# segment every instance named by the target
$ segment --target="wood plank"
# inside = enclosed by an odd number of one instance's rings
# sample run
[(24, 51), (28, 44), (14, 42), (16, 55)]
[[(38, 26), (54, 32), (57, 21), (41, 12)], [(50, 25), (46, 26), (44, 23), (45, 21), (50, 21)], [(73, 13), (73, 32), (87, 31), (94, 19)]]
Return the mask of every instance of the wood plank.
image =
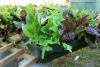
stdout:
[(0, 41), (1, 44), (3, 38), (1, 36)]
[[(36, 58), (34, 56), (29, 55), (29, 53), (27, 52), (28, 51), (21, 47), (18, 48), (13, 47), (13, 43), (10, 43), (10, 44), (5, 44), (5, 43), (3, 43), (1, 44), (2, 47), (0, 48), (0, 52), (4, 52), (7, 51), (7, 50), (11, 52), (13, 52), (11, 54), (0, 60), (0, 67), (2, 67), (5, 64), (13, 60), (13, 59), (18, 58), (21, 59), (22, 58), (24, 59), (27, 61), (19, 66), (19, 67), (28, 67), (29, 65), (33, 63), (36, 63), (35, 59), (36, 60)], [(26, 51), (26, 52), (25, 51)], [(20, 57), (20, 58), (19, 57)]]
[(0, 65), (0, 67), (3, 67), (3, 65)]
[(4, 46), (0, 48), (0, 52), (4, 52), (12, 48), (13, 47), (13, 43), (9, 43), (11, 44), (3, 45)]
[(35, 57), (28, 54), (23, 54), (23, 57), (26, 61), (27, 59), (27, 61), (20, 65), (18, 66), (21, 67), (29, 67), (30, 64), (32, 64), (36, 63), (36, 58)]
[(17, 35), (12, 36), (9, 38), (11, 42), (13, 42), (19, 40), (20, 40), (21, 36), (19, 34), (15, 34)]
[(24, 49), (22, 48), (13, 48), (8, 51), (13, 52), (15, 52), (19, 50), (20, 49)]
[(24, 50), (22, 49), (20, 49), (16, 51), (4, 58), (5, 59), (0, 60), (0, 65), (4, 65), (4, 64), (9, 62), (15, 58), (16, 58), (24, 53)]

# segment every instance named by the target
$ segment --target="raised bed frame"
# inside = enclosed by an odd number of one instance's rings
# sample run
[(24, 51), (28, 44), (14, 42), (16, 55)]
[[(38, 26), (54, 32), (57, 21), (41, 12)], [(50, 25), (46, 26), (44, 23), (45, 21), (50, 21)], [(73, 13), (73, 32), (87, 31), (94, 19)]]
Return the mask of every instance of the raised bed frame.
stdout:
[[(0, 49), (0, 53), (3, 52), (10, 51), (11, 53), (11, 54), (7, 56), (0, 60), (0, 67), (4, 67), (2, 66), (5, 65), (7, 63), (8, 63), (14, 59), (17, 58), (18, 63), (18, 67), (30, 67), (28, 66), (32, 63), (36, 63), (36, 59), (33, 55), (32, 57), (27, 50), (28, 49), (26, 49), (19, 47), (15, 47), (14, 48), (13, 43), (8, 44), (2, 43), (4, 44), (0, 44), (1, 45)], [(23, 60), (26, 60), (26, 62), (22, 63)]]

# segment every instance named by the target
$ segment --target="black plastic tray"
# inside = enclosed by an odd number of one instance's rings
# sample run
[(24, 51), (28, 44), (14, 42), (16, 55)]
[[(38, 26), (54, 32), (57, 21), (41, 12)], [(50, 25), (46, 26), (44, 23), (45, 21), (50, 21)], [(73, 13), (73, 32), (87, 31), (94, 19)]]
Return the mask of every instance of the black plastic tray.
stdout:
[[(46, 51), (44, 59), (41, 59), (41, 56), (42, 52), (40, 48), (41, 47), (37, 47), (37, 53), (38, 52), (37, 55), (38, 53), (37, 57), (38, 55), (38, 61), (42, 63), (49, 62), (47, 61), (52, 61), (54, 59), (62, 56), (66, 54), (67, 54), (71, 53), (69, 51), (65, 51), (62, 47), (63, 46), (57, 45), (53, 45), (51, 46), (53, 49), (53, 51)], [(88, 46), (85, 42), (84, 40), (74, 40), (72, 41), (66, 44), (68, 44), (72, 46), (72, 50), (73, 52), (85, 47)], [(31, 44), (30, 47), (28, 44), (28, 47), (31, 51), (33, 54), (36, 53), (36, 52), (35, 52), (34, 52), (35, 46), (34, 48)]]

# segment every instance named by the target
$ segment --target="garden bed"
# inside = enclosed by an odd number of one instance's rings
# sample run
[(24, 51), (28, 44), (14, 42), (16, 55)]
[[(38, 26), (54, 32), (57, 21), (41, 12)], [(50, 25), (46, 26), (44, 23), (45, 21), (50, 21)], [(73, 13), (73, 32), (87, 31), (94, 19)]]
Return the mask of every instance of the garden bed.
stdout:
[[(64, 7), (62, 7), (58, 5), (52, 5), (54, 4), (43, 6), (38, 6), (30, 4), (26, 6), (13, 6), (9, 7), (8, 5), (8, 9), (3, 12), (4, 11), (1, 11), (0, 20), (1, 18), (0, 25), (0, 37), (4, 38), (3, 39), (3, 42), (7, 42), (8, 43), (12, 42), (15, 44), (12, 46), (16, 46), (19, 42), (24, 42), (25, 45), (19, 45), (25, 47), (29, 47), (29, 49), (34, 56), (37, 55), (39, 60), (39, 62), (46, 62), (51, 60), (57, 57), (67, 54), (85, 47), (85, 46), (89, 45), (93, 45), (97, 44), (100, 40), (100, 20), (98, 20), (99, 15), (98, 12), (92, 11), (82, 10), (78, 10), (71, 7), (62, 6)], [(18, 34), (13, 37), (9, 37), (13, 35), (12, 33), (17, 34)], [(35, 52), (36, 54), (33, 53)], [(16, 41), (17, 39), (17, 43)]]

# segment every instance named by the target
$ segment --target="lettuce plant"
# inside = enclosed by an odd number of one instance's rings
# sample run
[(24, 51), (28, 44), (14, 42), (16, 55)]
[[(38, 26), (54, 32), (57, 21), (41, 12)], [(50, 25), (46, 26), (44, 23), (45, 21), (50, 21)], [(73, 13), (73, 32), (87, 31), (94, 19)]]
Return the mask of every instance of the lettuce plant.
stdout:
[[(60, 40), (60, 32), (61, 34), (60, 30), (61, 22), (63, 19), (62, 12), (57, 9), (48, 7), (41, 7), (41, 5), (37, 11), (33, 9), (35, 8), (33, 7), (28, 8), (30, 9), (30, 10), (27, 15), (26, 18), (26, 24), (23, 24), (22, 29), (23, 29), (23, 33), (29, 38), (28, 44), (29, 43), (37, 45), (40, 45), (42, 49), (42, 59), (44, 59), (45, 52), (48, 51), (52, 50), (52, 47), (49, 45), (53, 45), (57, 44), (63, 46), (65, 50), (69, 50), (71, 52), (72, 47), (68, 45), (65, 43), (61, 43)], [(57, 5), (56, 8), (58, 7), (59, 8)]]

